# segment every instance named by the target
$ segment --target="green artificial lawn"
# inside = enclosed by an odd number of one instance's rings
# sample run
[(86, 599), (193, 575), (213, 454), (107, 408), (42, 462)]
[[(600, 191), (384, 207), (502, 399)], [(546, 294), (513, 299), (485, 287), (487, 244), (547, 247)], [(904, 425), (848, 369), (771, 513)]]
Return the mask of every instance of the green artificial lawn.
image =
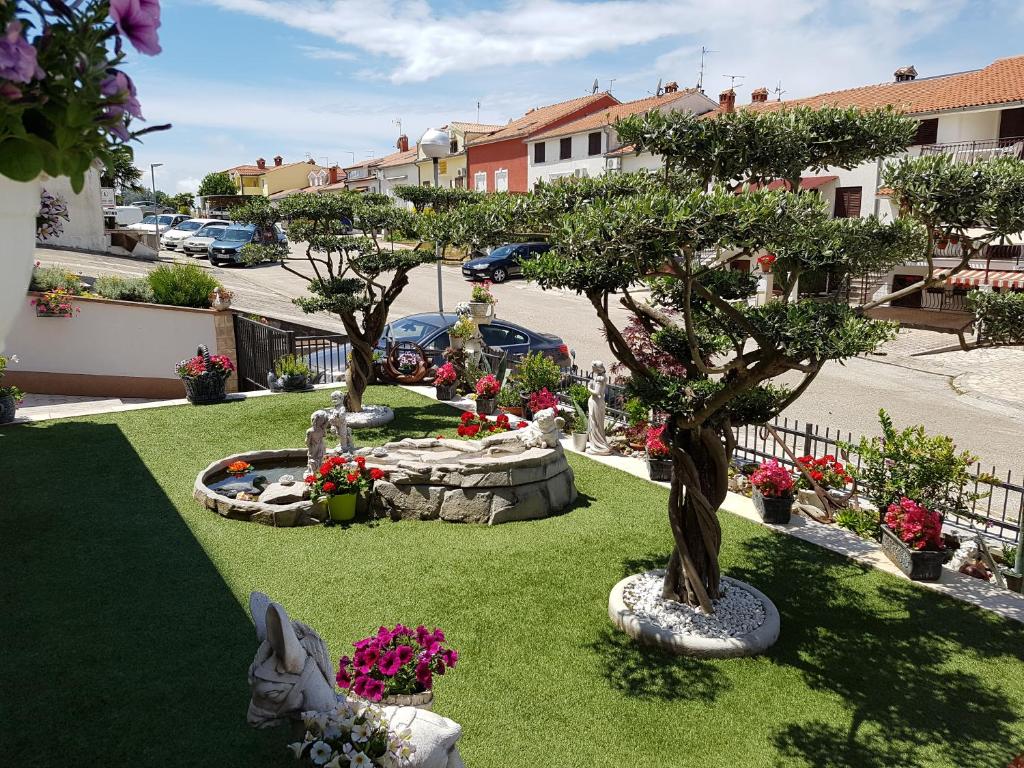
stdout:
[[(462, 752), (469, 768), (632, 766), (997, 767), (1024, 750), (1024, 628), (724, 513), (723, 569), (769, 594), (782, 614), (782, 635), (771, 651), (761, 657), (722, 661), (690, 660), (639, 647), (609, 625), (608, 591), (622, 576), (663, 563), (670, 546), (664, 489), (572, 455), (580, 501), (572, 511), (554, 518), (494, 527), (404, 521), (326, 528), (278, 529), (220, 519), (190, 498), (194, 477), (210, 461), (238, 451), (300, 445), (309, 413), (327, 399), (319, 392), (269, 397), (215, 406), (162, 408), (0, 429), (0, 681), (0, 763), (13, 766), (288, 766), (286, 731), (248, 729), (246, 671), (257, 645), (246, 607), (250, 590), (263, 590), (325, 636), (334, 658), (381, 623), (440, 625), (461, 654), (460, 665), (436, 685), (437, 710), (463, 724)], [(361, 443), (454, 430), (456, 412), (402, 390), (372, 388), (367, 400), (395, 406), (398, 420), (383, 429), (356, 433)]]

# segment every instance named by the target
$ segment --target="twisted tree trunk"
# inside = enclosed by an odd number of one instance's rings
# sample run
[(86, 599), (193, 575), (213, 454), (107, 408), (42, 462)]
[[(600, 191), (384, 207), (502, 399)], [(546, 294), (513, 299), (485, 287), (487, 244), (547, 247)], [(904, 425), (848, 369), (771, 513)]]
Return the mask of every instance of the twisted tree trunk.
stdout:
[(346, 383), (347, 389), (344, 401), (346, 410), (350, 412), (360, 412), (362, 408), (362, 398), (373, 372), (373, 347), (361, 339), (350, 335), (349, 341), (351, 356), (346, 372)]
[(728, 488), (728, 459), (722, 439), (709, 426), (676, 431), (671, 439), (673, 467), (669, 504), (669, 520), (675, 544), (664, 581), (662, 597), (702, 608), (707, 613), (713, 613), (712, 601), (719, 597), (720, 573), (718, 559), (721, 542), (721, 529), (717, 516), (717, 510), (725, 498)]

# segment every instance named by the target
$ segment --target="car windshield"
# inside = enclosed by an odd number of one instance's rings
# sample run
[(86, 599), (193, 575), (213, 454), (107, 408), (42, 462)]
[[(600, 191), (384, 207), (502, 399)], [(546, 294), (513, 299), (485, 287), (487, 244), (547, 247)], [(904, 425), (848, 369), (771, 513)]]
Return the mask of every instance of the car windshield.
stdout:
[(212, 227), (204, 227), (197, 233), (196, 237), (208, 237), (216, 239), (220, 238), (224, 235), (226, 228), (222, 226), (216, 226)]
[(252, 231), (245, 228), (232, 228), (227, 230), (221, 239), (228, 240), (241, 241), (250, 239), (252, 235)]
[(178, 225), (176, 228), (181, 231), (195, 231), (200, 229), (203, 225), (201, 222), (190, 220), (186, 220)]
[(159, 223), (162, 227), (166, 225), (168, 226), (174, 223), (175, 216), (171, 215), (160, 215), (159, 218)]
[(143, 218), (141, 223), (146, 224), (152, 224), (156, 222), (156, 216), (152, 215), (148, 215)]
[(504, 258), (509, 256), (514, 250), (516, 246), (510, 245), (505, 245), (494, 249), (488, 256), (488, 258)]
[(395, 341), (409, 341), (417, 343), (421, 343), (437, 330), (438, 325), (430, 323), (418, 318), (405, 318), (390, 324), (385, 335)]

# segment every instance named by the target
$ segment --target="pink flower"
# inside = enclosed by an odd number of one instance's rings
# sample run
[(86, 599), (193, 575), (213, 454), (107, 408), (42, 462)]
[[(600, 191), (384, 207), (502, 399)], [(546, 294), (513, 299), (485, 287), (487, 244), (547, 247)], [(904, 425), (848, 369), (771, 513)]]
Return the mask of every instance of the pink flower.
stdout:
[(394, 651), (401, 665), (404, 665), (412, 661), (414, 654), (413, 649), (407, 645), (398, 645)]
[(402, 665), (396, 650), (390, 650), (381, 657), (378, 667), (381, 673), (388, 677), (392, 677), (398, 673)]
[(377, 702), (383, 698), (385, 687), (383, 681), (372, 678), (366, 678), (362, 695), (366, 700)]
[(458, 652), (452, 649), (443, 651), (442, 656), (443, 661), (449, 668), (454, 668), (458, 660)]
[(43, 78), (45, 74), (40, 68), (37, 61), (37, 50), (21, 36), (22, 28), (21, 22), (14, 20), (8, 23), (4, 33), (0, 40), (0, 80), (5, 80), (22, 83), (26, 83)]
[(109, 15), (116, 25), (119, 32), (127, 37), (134, 47), (141, 53), (148, 55), (155, 55), (161, 52), (157, 32), (160, 25), (160, 6), (158, 0), (110, 0)]
[(111, 117), (117, 117), (125, 112), (137, 118), (142, 118), (141, 106), (137, 98), (137, 91), (130, 77), (120, 70), (111, 69), (107, 78), (102, 81), (100, 88), (103, 95), (112, 98), (104, 108), (106, 114)]
[(352, 684), (352, 679), (347, 668), (347, 663), (339, 664), (339, 669), (336, 675), (336, 683), (341, 688), (350, 688)]
[(416, 680), (426, 689), (430, 689), (432, 685), (432, 674), (430, 664), (427, 660), (422, 660), (417, 663), (415, 671)]

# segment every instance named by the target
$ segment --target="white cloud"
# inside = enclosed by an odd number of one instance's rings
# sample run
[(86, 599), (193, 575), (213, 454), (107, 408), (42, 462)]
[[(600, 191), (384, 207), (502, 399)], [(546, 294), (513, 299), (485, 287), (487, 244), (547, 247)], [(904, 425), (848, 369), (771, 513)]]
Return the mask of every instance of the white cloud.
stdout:
[(176, 188), (177, 192), (188, 192), (195, 193), (199, 187), (200, 179), (195, 177), (190, 177), (181, 179), (176, 182)]

